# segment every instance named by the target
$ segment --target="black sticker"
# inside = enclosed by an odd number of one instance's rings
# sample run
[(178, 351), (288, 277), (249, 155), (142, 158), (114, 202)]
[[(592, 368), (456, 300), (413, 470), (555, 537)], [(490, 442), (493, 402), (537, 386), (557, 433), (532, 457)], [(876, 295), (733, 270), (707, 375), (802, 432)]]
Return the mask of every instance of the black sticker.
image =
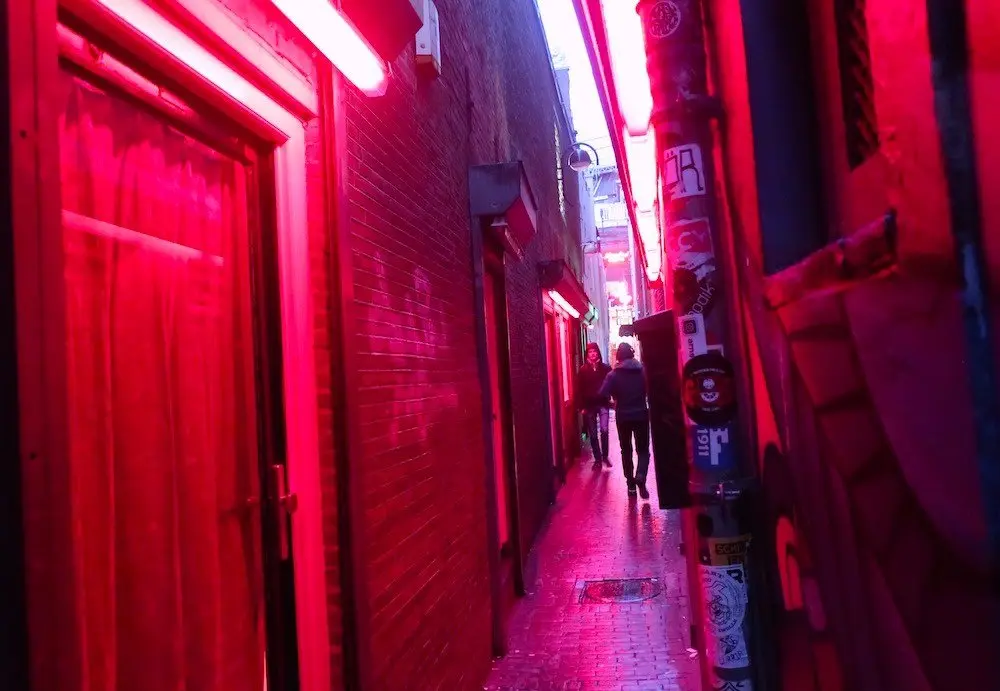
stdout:
[(719, 427), (725, 425), (734, 418), (736, 410), (736, 397), (733, 366), (725, 357), (715, 351), (694, 357), (684, 366), (684, 402), (687, 413), (691, 420), (700, 425), (708, 427)]

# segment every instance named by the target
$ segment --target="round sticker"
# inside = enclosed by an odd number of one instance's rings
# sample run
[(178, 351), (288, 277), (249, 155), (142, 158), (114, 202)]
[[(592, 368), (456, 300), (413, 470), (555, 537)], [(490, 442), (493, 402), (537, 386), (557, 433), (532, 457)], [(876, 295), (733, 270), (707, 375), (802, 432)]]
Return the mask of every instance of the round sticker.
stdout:
[(687, 413), (691, 420), (700, 425), (711, 427), (723, 426), (732, 420), (735, 414), (736, 402), (733, 366), (727, 359), (717, 352), (712, 352), (696, 356), (687, 362), (683, 370), (684, 402)]
[(650, 17), (650, 34), (655, 38), (660, 39), (668, 37), (674, 33), (678, 28), (680, 24), (682, 15), (680, 10), (676, 3), (671, 0), (660, 0), (652, 9)]

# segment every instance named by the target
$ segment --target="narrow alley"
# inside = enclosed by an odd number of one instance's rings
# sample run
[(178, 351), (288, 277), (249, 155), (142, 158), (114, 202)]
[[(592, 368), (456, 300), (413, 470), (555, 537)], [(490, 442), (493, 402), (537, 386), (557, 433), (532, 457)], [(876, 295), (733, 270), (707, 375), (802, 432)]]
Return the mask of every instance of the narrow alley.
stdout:
[[(0, 0), (0, 581), (0, 691), (996, 691), (1000, 642), (1000, 9), (1000, 0)], [(643, 456), (626, 488), (615, 423)]]
[[(685, 559), (680, 552), (680, 513), (655, 509), (656, 495), (648, 502), (627, 494), (616, 435), (612, 434), (612, 468), (593, 472), (588, 456), (572, 469), (529, 561), (527, 596), (518, 603), (509, 623), (509, 650), (507, 656), (495, 664), (486, 690), (502, 691), (582, 689), (636, 691), (698, 691), (698, 662), (690, 653), (690, 628)], [(620, 584), (611, 581), (642, 579), (643, 584)]]

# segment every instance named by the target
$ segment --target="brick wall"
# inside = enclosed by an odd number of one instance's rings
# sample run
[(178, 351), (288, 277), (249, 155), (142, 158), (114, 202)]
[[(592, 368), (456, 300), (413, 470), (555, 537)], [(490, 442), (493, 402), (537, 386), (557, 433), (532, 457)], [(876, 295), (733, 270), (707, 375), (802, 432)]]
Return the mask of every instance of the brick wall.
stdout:
[(554, 480), (548, 427), (545, 342), (541, 295), (536, 267), (540, 261), (564, 258), (579, 271), (581, 265), (578, 176), (563, 165), (563, 193), (568, 200), (561, 211), (558, 201), (559, 187), (557, 172), (556, 130), (560, 148), (565, 150), (573, 141), (564, 118), (547, 55), (548, 50), (533, 0), (509, 2), (501, 40), (503, 46), (520, 45), (520, 50), (505, 50), (501, 53), (508, 118), (510, 157), (522, 159), (539, 203), (538, 236), (521, 263), (509, 263), (507, 272), (511, 370), (514, 405), (515, 449), (517, 460), (522, 545), (530, 546), (547, 514)]
[(565, 255), (556, 179), (556, 93), (533, 0), (439, 0), (444, 74), (434, 81), (417, 78), (411, 49), (395, 62), (388, 93), (377, 100), (350, 93), (344, 106), (348, 123), (350, 222), (354, 282), (359, 388), (353, 398), (362, 427), (360, 460), (366, 515), (364, 554), (371, 605), (372, 650), (377, 689), (474, 689), (489, 669), (491, 643), (484, 456), (474, 314), (467, 176), (469, 165), (522, 158), (539, 204), (539, 235), (522, 262), (508, 264), (508, 288), (514, 409), (523, 537), (530, 543), (546, 513), (551, 466), (544, 409), (545, 361), (537, 261)]

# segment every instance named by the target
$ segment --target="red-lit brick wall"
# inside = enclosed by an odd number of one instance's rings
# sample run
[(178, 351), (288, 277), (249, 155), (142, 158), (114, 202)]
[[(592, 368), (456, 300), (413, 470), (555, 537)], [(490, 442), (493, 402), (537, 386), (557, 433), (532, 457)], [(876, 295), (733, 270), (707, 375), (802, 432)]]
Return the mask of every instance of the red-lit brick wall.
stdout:
[(366, 510), (364, 553), (370, 602), (375, 687), (382, 689), (470, 689), (479, 684), (490, 667), (491, 639), (483, 434), (475, 333), (467, 175), (470, 165), (522, 158), (539, 206), (539, 234), (522, 262), (508, 264), (508, 295), (516, 441), (523, 537), (529, 544), (547, 511), (551, 478), (544, 405), (545, 367), (537, 261), (565, 254), (557, 196), (555, 136), (556, 92), (533, 0), (438, 0), (444, 73), (437, 81), (417, 77), (412, 48), (395, 62), (387, 95), (373, 100), (351, 92), (344, 104), (348, 125), (350, 221), (356, 327), (351, 346), (357, 349), (360, 387), (351, 397), (361, 424), (360, 472)]
[[(838, 296), (814, 296), (773, 314), (761, 307), (760, 247), (752, 145), (740, 17), (728, 3), (712, 0), (713, 43), (721, 77), (718, 82), (727, 113), (725, 162), (733, 226), (752, 265), (742, 276), (755, 381), (766, 381), (767, 392), (757, 392), (762, 446), (791, 442), (775, 463), (760, 461), (773, 509), (793, 518), (809, 551), (823, 598), (825, 625), (810, 635), (821, 641), (811, 653), (835, 640), (847, 675), (846, 688), (879, 690), (972, 688), (996, 683), (987, 652), (997, 645), (998, 600), (988, 589), (986, 537), (973, 444), (972, 415), (948, 214), (948, 197), (934, 109), (925, 3), (914, 0), (867, 0), (867, 18), (880, 138), (880, 151), (858, 168), (850, 171), (846, 156), (833, 2), (810, 2), (829, 236), (846, 236), (893, 208), (898, 211), (900, 268), (897, 276), (865, 282)], [(1000, 107), (996, 94), (998, 14), (989, 2), (968, 2), (973, 60), (972, 80), (986, 240), (994, 295), (1000, 262), (1000, 200), (990, 192), (1000, 181), (995, 123)]]

